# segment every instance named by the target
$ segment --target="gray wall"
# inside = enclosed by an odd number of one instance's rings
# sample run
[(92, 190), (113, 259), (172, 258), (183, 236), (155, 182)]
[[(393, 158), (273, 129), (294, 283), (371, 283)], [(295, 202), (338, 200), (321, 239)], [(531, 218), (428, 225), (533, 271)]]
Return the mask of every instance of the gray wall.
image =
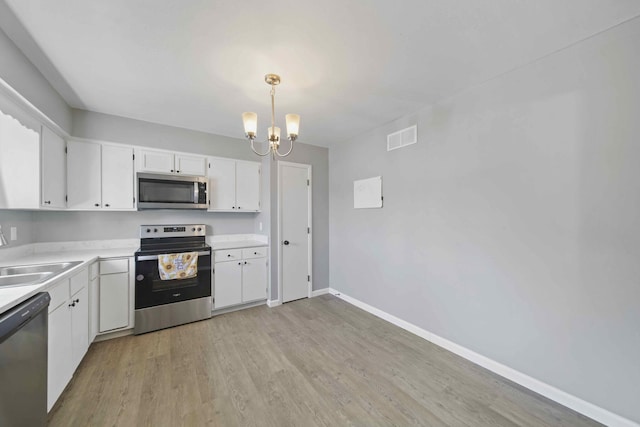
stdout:
[[(632, 420), (640, 421), (640, 332), (639, 287), (640, 207), (640, 78), (640, 18), (476, 87), (434, 107), (406, 117), (330, 149), (330, 281), (333, 288), (542, 381)], [(353, 180), (383, 175), (384, 209), (353, 210)], [(415, 145), (387, 153), (386, 134), (417, 122), (420, 141)]]
[(0, 78), (3, 80), (68, 133), (71, 131), (71, 110), (62, 98), (38, 70), (17, 47), (1, 29), (0, 31)]
[[(252, 152), (247, 141), (242, 138), (233, 138), (170, 126), (122, 117), (83, 110), (73, 109), (73, 120), (72, 137), (85, 138), (171, 150), (196, 153), (254, 161), (259, 161), (259, 157)], [(239, 135), (242, 136), (241, 120), (239, 116)]]
[(120, 239), (135, 239), (139, 237), (139, 226), (145, 224), (200, 223), (207, 224), (207, 235), (253, 233), (256, 213), (212, 213), (196, 211), (184, 211), (160, 210), (158, 211), (124, 212), (71, 212), (67, 211), (53, 212), (33, 212), (32, 228), (38, 242), (74, 241), (85, 240)]
[[(0, 224), (3, 233), (9, 245), (6, 247), (14, 247), (35, 242), (33, 231), (33, 213), (29, 211), (16, 211), (0, 210)], [(17, 227), (17, 241), (10, 241), (10, 227)], [(0, 259), (2, 256), (2, 248), (0, 248)]]
[[(323, 289), (329, 287), (329, 190), (328, 186), (329, 180), (328, 148), (297, 143), (290, 155), (282, 160), (289, 162), (308, 164), (312, 165), (312, 250), (313, 290)], [(271, 186), (271, 229), (272, 233), (271, 246), (272, 261), (271, 268), (271, 300), (278, 299), (278, 277), (277, 273), (278, 259), (278, 246), (277, 233), (278, 229), (277, 208), (278, 193), (277, 180), (277, 161), (272, 161), (270, 166)]]

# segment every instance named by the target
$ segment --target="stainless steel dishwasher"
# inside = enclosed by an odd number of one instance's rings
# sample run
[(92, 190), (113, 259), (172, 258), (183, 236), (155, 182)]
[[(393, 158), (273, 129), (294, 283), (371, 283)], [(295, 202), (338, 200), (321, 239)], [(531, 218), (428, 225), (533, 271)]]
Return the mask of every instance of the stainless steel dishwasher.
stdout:
[(0, 426), (45, 426), (47, 415), (47, 379), (48, 307), (50, 300), (49, 294), (45, 292), (37, 295), (0, 315)]

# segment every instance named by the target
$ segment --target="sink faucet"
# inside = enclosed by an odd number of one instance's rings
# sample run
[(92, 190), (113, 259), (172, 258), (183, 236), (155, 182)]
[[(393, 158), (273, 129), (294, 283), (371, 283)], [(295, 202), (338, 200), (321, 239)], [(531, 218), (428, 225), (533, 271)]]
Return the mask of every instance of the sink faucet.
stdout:
[(0, 247), (8, 245), (8, 243), (4, 235), (3, 236), (1, 225), (0, 228)]

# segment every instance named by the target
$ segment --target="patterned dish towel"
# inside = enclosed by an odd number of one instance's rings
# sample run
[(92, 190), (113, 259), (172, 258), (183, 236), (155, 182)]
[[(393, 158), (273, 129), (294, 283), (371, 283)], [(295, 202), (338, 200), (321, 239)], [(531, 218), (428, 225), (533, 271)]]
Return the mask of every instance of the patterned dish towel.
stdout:
[(185, 252), (187, 253), (170, 254), (158, 255), (158, 263), (159, 273), (161, 280), (178, 280), (196, 277), (198, 268), (197, 269), (198, 252)]

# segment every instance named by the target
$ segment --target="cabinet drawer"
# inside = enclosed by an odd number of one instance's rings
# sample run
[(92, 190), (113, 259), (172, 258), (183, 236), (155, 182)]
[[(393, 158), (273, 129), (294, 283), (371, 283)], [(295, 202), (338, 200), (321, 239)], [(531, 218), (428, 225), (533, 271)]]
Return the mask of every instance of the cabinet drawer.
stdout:
[(47, 290), (51, 298), (48, 310), (49, 313), (53, 312), (53, 311), (64, 303), (66, 303), (70, 296), (69, 291), (69, 279), (64, 279), (55, 286)]
[(88, 285), (88, 269), (85, 269), (69, 279), (70, 285), (70, 295), (72, 296)]
[(241, 259), (242, 255), (242, 249), (234, 249), (232, 250), (221, 250), (215, 251), (215, 262), (237, 260)]
[(89, 279), (92, 280), (98, 277), (99, 273), (99, 264), (98, 262), (94, 262), (94, 263), (90, 265), (89, 270)]
[(267, 255), (267, 247), (255, 247), (253, 248), (247, 248), (242, 250), (242, 255), (243, 259), (259, 258), (266, 257)]
[(114, 259), (110, 260), (106, 260), (100, 261), (100, 265), (99, 269), (101, 275), (128, 272), (128, 259)]

